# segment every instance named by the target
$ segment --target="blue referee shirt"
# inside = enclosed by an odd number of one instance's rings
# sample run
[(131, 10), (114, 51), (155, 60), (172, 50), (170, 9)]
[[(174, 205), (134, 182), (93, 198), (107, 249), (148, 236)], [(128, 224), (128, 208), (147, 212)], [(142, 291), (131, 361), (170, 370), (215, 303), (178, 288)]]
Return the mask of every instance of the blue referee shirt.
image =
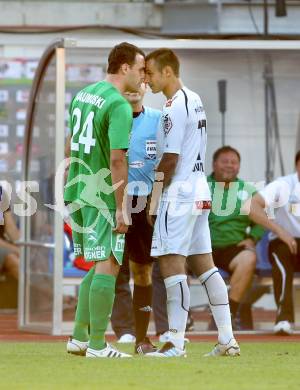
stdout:
[(161, 112), (158, 110), (147, 107), (143, 107), (143, 111), (138, 116), (134, 116), (129, 147), (128, 158), (129, 165), (128, 188), (128, 195), (147, 196), (151, 192), (154, 179), (154, 169), (156, 161), (156, 140), (158, 127), (160, 122)]

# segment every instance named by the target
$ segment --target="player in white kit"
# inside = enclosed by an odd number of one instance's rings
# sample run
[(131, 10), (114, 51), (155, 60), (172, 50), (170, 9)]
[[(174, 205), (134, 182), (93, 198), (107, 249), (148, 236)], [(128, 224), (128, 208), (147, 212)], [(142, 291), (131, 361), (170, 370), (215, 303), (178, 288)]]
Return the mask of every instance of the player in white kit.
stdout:
[(167, 306), (170, 336), (170, 340), (159, 351), (148, 354), (147, 356), (167, 357), (187, 356), (184, 346), (184, 335), (190, 302), (190, 295), (185, 268), (186, 261), (205, 289), (218, 330), (218, 343), (212, 351), (206, 356), (235, 356), (240, 354), (240, 350), (232, 332), (231, 320), (226, 285), (214, 264), (211, 253), (211, 244), (208, 217), (211, 203), (210, 198), (210, 193), (204, 170), (207, 135), (206, 130), (206, 116), (200, 97), (194, 92), (183, 86), (179, 76), (179, 60), (173, 51), (169, 49), (158, 49), (146, 56), (146, 80), (154, 93), (163, 92), (167, 99), (163, 109), (161, 128), (158, 133), (157, 148), (157, 157), (158, 165), (156, 170), (163, 173), (163, 188), (154, 228), (151, 255), (159, 258), (160, 267), (167, 291)]

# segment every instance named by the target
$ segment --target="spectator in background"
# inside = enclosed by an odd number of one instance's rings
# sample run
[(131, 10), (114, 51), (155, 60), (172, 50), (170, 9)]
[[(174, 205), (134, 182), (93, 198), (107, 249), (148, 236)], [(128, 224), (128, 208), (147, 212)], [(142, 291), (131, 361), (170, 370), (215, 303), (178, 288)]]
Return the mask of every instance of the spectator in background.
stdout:
[(2, 186), (0, 186), (0, 199), (1, 203), (0, 218), (0, 272), (5, 272), (13, 277), (18, 280), (19, 274), (19, 264), (20, 252), (18, 246), (15, 245), (15, 241), (17, 241), (20, 237), (20, 233), (9, 207), (6, 211), (1, 211), (4, 209), (3, 204), (6, 203), (4, 199), (5, 195)]
[(241, 208), (245, 201), (250, 198), (257, 191), (253, 186), (238, 178), (241, 160), (239, 152), (235, 149), (229, 146), (224, 146), (215, 151), (213, 158), (213, 171), (208, 179), (212, 195), (212, 210), (209, 216), (209, 222), (211, 233), (213, 256), (215, 265), (230, 274), (230, 282), (229, 301), (233, 323), (237, 329), (236, 318), (241, 303), (245, 294), (251, 285), (252, 279), (255, 271), (256, 261), (256, 254), (255, 247), (256, 243), (263, 235), (264, 231), (262, 227), (252, 222), (247, 215), (241, 214)]
[[(296, 155), (295, 160), (296, 172), (292, 174), (279, 178), (269, 184), (261, 191), (254, 196), (251, 202), (248, 200), (244, 207), (245, 211), (251, 210), (249, 216), (252, 220), (270, 230), (269, 258), (272, 265), (272, 271), (275, 299), (278, 309), (274, 329), (274, 333), (279, 334), (291, 334), (293, 330), (294, 316), (293, 291), (292, 292), (294, 271), (300, 270), (300, 172), (300, 149)], [(269, 217), (265, 211), (265, 207), (272, 211)]]

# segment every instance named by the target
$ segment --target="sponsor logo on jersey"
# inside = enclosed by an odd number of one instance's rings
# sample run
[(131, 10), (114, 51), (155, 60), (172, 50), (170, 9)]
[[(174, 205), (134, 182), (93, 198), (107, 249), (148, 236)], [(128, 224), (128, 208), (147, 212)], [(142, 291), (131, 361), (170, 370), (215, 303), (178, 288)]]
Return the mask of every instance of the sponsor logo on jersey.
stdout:
[(197, 113), (204, 112), (204, 108), (201, 106), (199, 106), (195, 108), (195, 113)]
[(141, 168), (146, 164), (142, 161), (134, 161), (130, 163), (129, 166), (130, 168), (134, 168), (136, 169)]
[(174, 97), (166, 101), (168, 102), (165, 103), (165, 107), (171, 107), (171, 106), (173, 102), (177, 97), (177, 96)]
[(212, 207), (212, 202), (210, 201), (195, 201), (195, 206), (197, 210), (204, 210), (211, 209)]
[(146, 154), (148, 159), (154, 160), (156, 157), (156, 140), (146, 140)]
[(172, 127), (173, 126), (172, 121), (169, 115), (170, 114), (166, 114), (162, 116), (163, 131), (164, 131), (165, 136), (169, 133)]
[(201, 160), (200, 152), (197, 157), (197, 159), (193, 169), (193, 172), (204, 172), (204, 165), (202, 161)]
[(205, 119), (203, 120), (199, 120), (198, 125), (198, 129), (201, 129), (201, 133), (202, 131), (203, 127), (205, 131), (206, 129), (206, 121)]

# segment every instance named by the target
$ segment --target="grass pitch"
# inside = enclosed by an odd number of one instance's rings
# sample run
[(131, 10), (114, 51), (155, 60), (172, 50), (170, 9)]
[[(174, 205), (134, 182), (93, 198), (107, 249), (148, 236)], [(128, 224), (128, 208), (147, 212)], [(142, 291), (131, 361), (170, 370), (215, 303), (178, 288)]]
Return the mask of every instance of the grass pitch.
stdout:
[[(0, 343), (0, 389), (64, 389), (139, 390), (188, 390), (192, 389), (203, 390), (267, 390), (295, 390), (300, 388), (300, 343), (245, 343), (241, 345), (242, 356), (235, 358), (203, 358), (202, 355), (214, 346), (210, 343), (192, 343), (187, 346), (188, 358), (157, 359), (137, 356), (132, 359), (88, 359), (66, 354), (65, 349), (65, 343)], [(132, 346), (119, 346), (122, 351), (132, 352)]]

